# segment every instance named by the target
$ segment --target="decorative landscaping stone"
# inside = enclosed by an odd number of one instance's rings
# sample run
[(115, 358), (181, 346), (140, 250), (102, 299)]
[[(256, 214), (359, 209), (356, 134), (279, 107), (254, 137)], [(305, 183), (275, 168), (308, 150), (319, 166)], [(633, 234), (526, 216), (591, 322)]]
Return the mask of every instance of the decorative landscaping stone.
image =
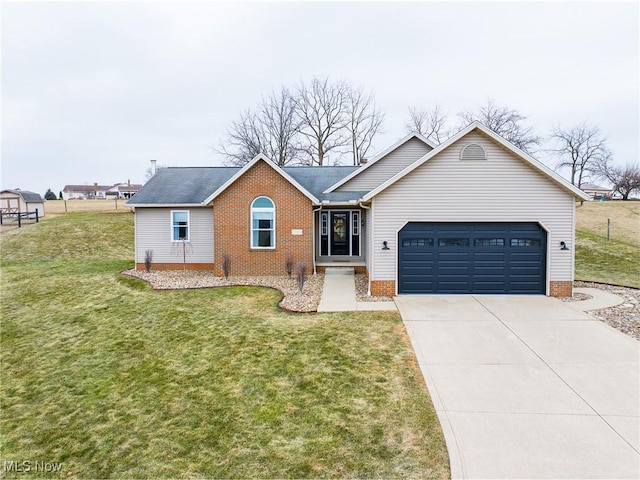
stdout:
[(581, 281), (577, 281), (573, 284), (577, 287), (597, 288), (617, 295), (623, 298), (624, 302), (620, 305), (600, 310), (588, 311), (589, 314), (637, 340), (640, 340), (640, 289)]
[(290, 279), (286, 276), (261, 276), (251, 277), (247, 276), (237, 277), (231, 276), (227, 279), (217, 276), (210, 272), (202, 271), (155, 271), (149, 272), (133, 270), (122, 271), (123, 274), (139, 278), (147, 282), (156, 290), (224, 287), (229, 286), (259, 286), (275, 288), (283, 293), (283, 298), (279, 305), (282, 309), (298, 312), (316, 312), (323, 290), (324, 275), (310, 275), (304, 285), (303, 294), (300, 293), (295, 278)]

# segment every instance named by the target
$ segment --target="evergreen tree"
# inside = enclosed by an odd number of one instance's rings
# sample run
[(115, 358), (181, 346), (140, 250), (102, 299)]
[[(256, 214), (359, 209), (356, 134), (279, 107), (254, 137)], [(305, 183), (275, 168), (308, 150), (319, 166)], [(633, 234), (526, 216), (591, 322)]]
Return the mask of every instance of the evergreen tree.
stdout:
[(57, 200), (55, 193), (53, 193), (51, 189), (48, 189), (44, 196), (45, 200)]

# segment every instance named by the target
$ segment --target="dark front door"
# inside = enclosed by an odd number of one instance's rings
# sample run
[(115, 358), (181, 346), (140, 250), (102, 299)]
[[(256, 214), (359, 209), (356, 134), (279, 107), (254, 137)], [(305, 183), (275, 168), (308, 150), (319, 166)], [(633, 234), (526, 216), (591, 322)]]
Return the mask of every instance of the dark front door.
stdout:
[(350, 212), (331, 212), (331, 233), (330, 237), (331, 241), (331, 255), (349, 255), (349, 231), (350, 233), (349, 222)]

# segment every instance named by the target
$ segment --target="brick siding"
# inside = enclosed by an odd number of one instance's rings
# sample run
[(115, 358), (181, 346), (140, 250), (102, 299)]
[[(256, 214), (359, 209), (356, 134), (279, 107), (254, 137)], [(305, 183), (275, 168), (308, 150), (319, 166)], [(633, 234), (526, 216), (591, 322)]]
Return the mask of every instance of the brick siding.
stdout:
[[(312, 273), (312, 202), (271, 167), (260, 160), (213, 201), (214, 233), (214, 249), (215, 261), (213, 267), (215, 275), (223, 275), (222, 260), (224, 253), (229, 254), (231, 262), (230, 275), (279, 275), (286, 274), (285, 257), (287, 253), (292, 253), (295, 262), (302, 261), (307, 263), (309, 273)], [(260, 196), (269, 197), (275, 204), (276, 249), (251, 249), (250, 213), (253, 200)], [(292, 229), (302, 229), (302, 235), (292, 235)]]
[(573, 290), (573, 282), (569, 281), (550, 281), (550, 297), (571, 297)]
[(371, 296), (396, 296), (395, 285), (395, 281), (391, 280), (371, 280)]

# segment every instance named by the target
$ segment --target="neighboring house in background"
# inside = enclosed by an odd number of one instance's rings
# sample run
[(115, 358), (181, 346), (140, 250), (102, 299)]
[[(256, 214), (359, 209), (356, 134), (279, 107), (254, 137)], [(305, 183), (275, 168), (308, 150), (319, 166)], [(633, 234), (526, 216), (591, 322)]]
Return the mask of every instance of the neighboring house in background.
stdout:
[(118, 184), (105, 186), (94, 182), (94, 185), (66, 185), (62, 191), (64, 200), (77, 199), (112, 199), (116, 198), (123, 199), (129, 199), (143, 187), (139, 184), (132, 184), (128, 182)]
[(603, 198), (608, 199), (612, 197), (613, 193), (612, 189), (604, 187), (589, 183), (581, 184), (581, 190), (588, 195), (593, 199), (599, 199)]
[(142, 184), (132, 184), (129, 182), (125, 183), (117, 184), (110, 188), (106, 192), (106, 198), (130, 199), (142, 188)]
[(0, 191), (0, 211), (3, 216), (20, 214), (28, 212), (38, 212), (38, 217), (44, 217), (45, 213), (44, 204), (44, 200), (40, 194), (29, 191), (17, 189), (9, 189)]
[(105, 199), (108, 190), (113, 187), (110, 185), (106, 186), (95, 183), (92, 185), (66, 185), (62, 191), (64, 200), (77, 199)]
[[(127, 204), (135, 209), (135, 268), (144, 269), (145, 250), (153, 250), (154, 269), (181, 269), (184, 251), (188, 269), (210, 269), (217, 275), (223, 275), (222, 258), (227, 253), (231, 259), (231, 275), (283, 275), (286, 254), (292, 254), (296, 261), (305, 261), (314, 272), (323, 272), (326, 267), (348, 266), (367, 275), (372, 295), (391, 295), (413, 293), (486, 293), (571, 295), (574, 275), (575, 199), (588, 200), (590, 196), (476, 121), (437, 147), (418, 134), (409, 135), (362, 166), (279, 167), (261, 154), (243, 167), (163, 168)], [(180, 247), (186, 241), (189, 250)]]

